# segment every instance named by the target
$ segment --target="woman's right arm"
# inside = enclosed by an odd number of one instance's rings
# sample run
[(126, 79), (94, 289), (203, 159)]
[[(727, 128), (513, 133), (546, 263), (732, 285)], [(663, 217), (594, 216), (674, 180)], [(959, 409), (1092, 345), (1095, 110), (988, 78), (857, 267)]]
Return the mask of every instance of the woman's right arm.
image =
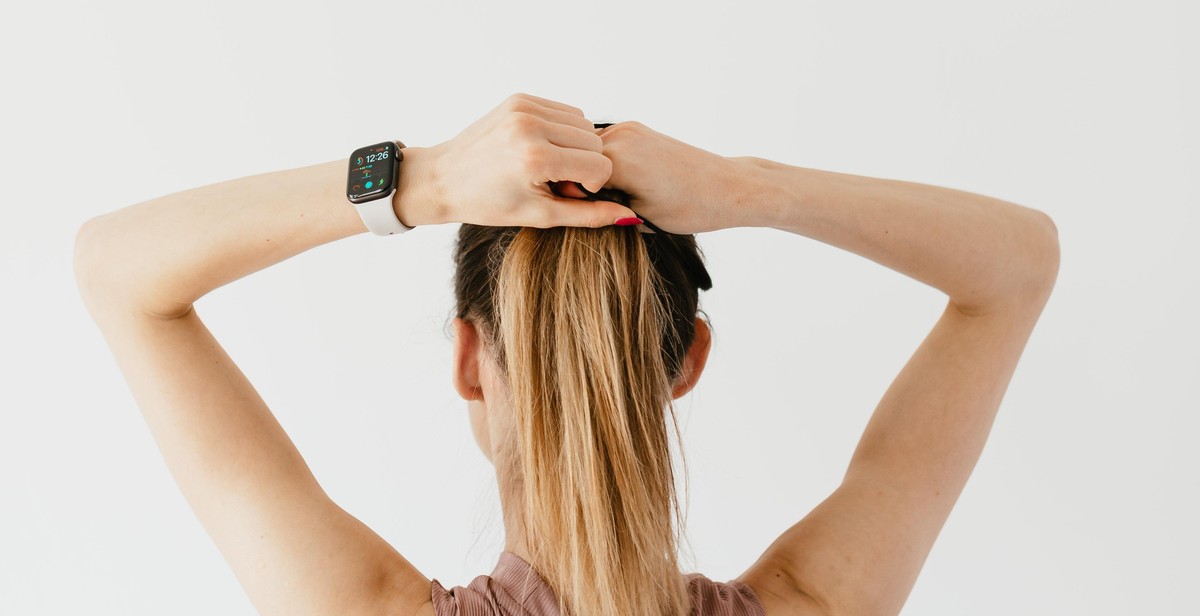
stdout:
[(737, 157), (728, 159), (745, 170), (734, 176), (739, 184), (731, 190), (745, 197), (745, 226), (771, 227), (802, 235), (856, 253), (943, 291), (957, 310), (974, 316), (1016, 304), (1036, 303), (1054, 282), (1058, 265), (1057, 227), (1044, 212), (989, 197), (954, 189), (899, 180), (873, 178), (793, 166), (755, 157)]
[[(1059, 256), (1056, 226), (1043, 212), (976, 194), (911, 182), (863, 177), (796, 167), (756, 158), (739, 158), (732, 161), (746, 167), (732, 193), (743, 195), (748, 226), (768, 226), (803, 235), (859, 254), (943, 290), (949, 298), (944, 313), (883, 396), (866, 427), (839, 488), (808, 515), (785, 531), (740, 579), (767, 590), (765, 602), (782, 599), (774, 612), (781, 614), (807, 602), (816, 602), (826, 614), (896, 614), (901, 610), (936, 539), (979, 458), (1016, 365), (1056, 281)], [(772, 591), (784, 579), (783, 590)]]
[(770, 616), (813, 614), (896, 614), (902, 608), (934, 543), (980, 455), (1016, 365), (1054, 285), (1058, 272), (1059, 250), (1055, 225), (1043, 212), (984, 196), (942, 187), (801, 168), (754, 157), (723, 157), (692, 147), (634, 122), (613, 125), (602, 132), (606, 154), (615, 161), (611, 183), (638, 196), (630, 207), (668, 232), (689, 233), (737, 226), (778, 228), (849, 250), (942, 290), (949, 298), (941, 317), (880, 400), (854, 453), (841, 485), (809, 514), (786, 530), (739, 579), (755, 589)]

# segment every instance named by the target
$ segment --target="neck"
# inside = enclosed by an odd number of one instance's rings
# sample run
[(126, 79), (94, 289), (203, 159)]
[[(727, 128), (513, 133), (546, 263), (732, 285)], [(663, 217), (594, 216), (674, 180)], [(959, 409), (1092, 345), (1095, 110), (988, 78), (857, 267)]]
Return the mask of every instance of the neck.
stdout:
[(523, 503), (519, 491), (504, 477), (497, 473), (501, 504), (505, 529), (505, 541), (504, 550), (515, 554), (527, 562), (532, 563), (521, 521), (523, 513)]

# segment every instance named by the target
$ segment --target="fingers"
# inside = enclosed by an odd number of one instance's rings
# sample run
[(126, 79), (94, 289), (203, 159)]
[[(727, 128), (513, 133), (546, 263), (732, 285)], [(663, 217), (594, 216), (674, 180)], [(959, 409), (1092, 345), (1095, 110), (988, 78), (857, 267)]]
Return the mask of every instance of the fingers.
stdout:
[(586, 130), (555, 123), (546, 123), (543, 129), (545, 138), (555, 145), (560, 147), (599, 152), (603, 151), (604, 144), (602, 139), (597, 135)]
[[(607, 183), (613, 172), (612, 161), (603, 155), (604, 142), (600, 136), (609, 126), (598, 128), (576, 107), (541, 97), (520, 93), (508, 97), (504, 107), (507, 112), (528, 114), (544, 121), (539, 125), (525, 119), (524, 130), (538, 130), (547, 143), (541, 146), (535, 145), (525, 152), (523, 163), (530, 174), (532, 183), (544, 188), (547, 183), (565, 182), (565, 194), (582, 193), (572, 183), (577, 182), (590, 192), (597, 192)], [(538, 227), (568, 226), (599, 227), (611, 225), (619, 218), (637, 217), (633, 210), (619, 203), (560, 197), (552, 185), (550, 194), (545, 194), (541, 202), (543, 210), (534, 214), (542, 223)], [(647, 232), (639, 225), (639, 231)]]
[(573, 127), (589, 132), (593, 131), (593, 125), (590, 121), (583, 117), (581, 113), (579, 115), (545, 107), (535, 106), (529, 112), (550, 122)]
[(605, 201), (589, 201), (581, 199), (561, 198), (549, 196), (541, 202), (540, 208), (535, 208), (535, 216), (541, 224), (531, 225), (541, 228), (565, 226), (598, 228), (613, 225), (618, 218), (637, 217), (633, 210), (618, 203)]
[(501, 109), (509, 113), (527, 113), (548, 121), (575, 127), (590, 131), (594, 124), (585, 118), (582, 111), (573, 107), (556, 103), (552, 107), (528, 98), (511, 97)]
[(524, 164), (533, 175), (531, 181), (536, 184), (563, 180), (577, 182), (592, 193), (600, 190), (612, 175), (612, 162), (602, 155), (604, 144), (592, 122), (584, 117), (582, 110), (572, 106), (527, 94), (519, 93), (513, 95), (505, 102), (504, 109), (511, 114), (516, 126), (523, 131), (536, 131), (551, 147), (545, 148), (534, 145), (532, 149), (526, 151)]
[(529, 100), (549, 108), (574, 114), (582, 118), (583, 116), (583, 111), (576, 107), (570, 105), (545, 98), (523, 93), (516, 93), (509, 97), (510, 100), (519, 99)]
[(533, 176), (530, 181), (539, 185), (562, 180), (578, 182), (591, 192), (596, 192), (602, 189), (612, 175), (612, 161), (602, 154), (597, 152), (548, 145), (543, 148), (538, 148), (525, 160), (529, 171)]
[[(552, 194), (560, 198), (548, 200), (549, 207), (532, 208), (535, 217), (539, 217), (541, 221), (538, 225), (525, 224), (524, 226), (536, 226), (540, 228), (559, 226), (584, 226), (593, 228), (614, 225), (617, 218), (635, 217), (642, 218), (637, 212), (619, 203), (607, 201), (592, 201), (585, 199), (586, 195), (575, 182), (563, 182), (551, 182), (549, 186)], [(647, 219), (634, 227), (641, 233), (655, 234), (655, 227)], [(539, 204), (548, 203), (543, 200), (538, 200)]]

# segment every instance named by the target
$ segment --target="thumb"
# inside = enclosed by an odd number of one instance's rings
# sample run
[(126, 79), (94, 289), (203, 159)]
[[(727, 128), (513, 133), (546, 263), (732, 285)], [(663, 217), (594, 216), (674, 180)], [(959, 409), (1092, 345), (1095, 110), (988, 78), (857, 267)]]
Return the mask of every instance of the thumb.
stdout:
[(597, 213), (596, 217), (600, 220), (598, 226), (605, 226), (614, 225), (616, 221), (624, 219), (624, 225), (641, 224), (641, 219), (632, 209), (619, 203), (606, 201), (595, 201), (594, 204), (603, 204), (603, 215)]
[(600, 200), (592, 201), (588, 200), (566, 198), (568, 199), (557, 199), (556, 209), (563, 213), (563, 225), (570, 226), (597, 228), (613, 225), (616, 220), (624, 218), (638, 218), (632, 209), (619, 203)]

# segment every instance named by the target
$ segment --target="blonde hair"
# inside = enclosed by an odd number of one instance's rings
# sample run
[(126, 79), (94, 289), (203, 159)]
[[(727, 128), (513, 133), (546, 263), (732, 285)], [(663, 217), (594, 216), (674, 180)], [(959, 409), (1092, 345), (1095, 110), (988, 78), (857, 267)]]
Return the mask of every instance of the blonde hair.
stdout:
[(666, 416), (680, 437), (672, 396), (673, 385), (682, 377), (682, 360), (694, 339), (699, 290), (712, 287), (693, 236), (639, 233), (634, 227), (556, 228), (488, 227), (463, 224), (456, 248), (456, 290), (458, 315), (477, 324), (510, 390), (515, 437), (502, 460), (511, 460), (523, 507), (522, 521), (532, 566), (556, 592), (563, 616), (685, 615), (690, 611), (688, 590), (676, 558), (684, 522), (676, 494)]

